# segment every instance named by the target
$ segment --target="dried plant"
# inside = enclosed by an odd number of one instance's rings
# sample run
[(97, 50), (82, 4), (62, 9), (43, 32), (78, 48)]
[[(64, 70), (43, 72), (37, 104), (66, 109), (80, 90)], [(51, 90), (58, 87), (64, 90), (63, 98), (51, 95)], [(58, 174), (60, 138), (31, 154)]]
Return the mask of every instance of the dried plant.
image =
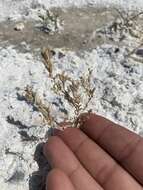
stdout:
[(134, 21), (136, 21), (142, 14), (143, 16), (143, 11), (141, 12), (139, 12), (135, 14), (134, 12), (130, 12), (122, 10), (116, 9), (115, 7), (115, 10), (123, 21), (124, 21), (124, 25), (129, 26), (132, 24), (129, 22)]
[[(92, 87), (92, 70), (88, 69), (88, 72), (84, 75), (80, 76), (79, 78), (75, 79), (66, 74), (66, 72), (59, 73), (54, 75), (53, 68), (53, 64), (51, 60), (53, 52), (55, 52), (47, 48), (43, 48), (41, 54), (44, 60), (44, 63), (45, 67), (49, 74), (49, 76), (53, 85), (51, 89), (55, 94), (56, 97), (57, 95), (64, 101), (72, 108), (74, 112), (74, 116), (71, 117), (73, 118), (66, 118), (71, 116), (66, 113), (64, 122), (63, 120), (64, 126), (66, 121), (66, 126), (72, 125), (73, 127), (77, 127), (78, 125), (77, 119), (80, 115), (81, 114), (85, 112), (89, 112), (92, 111), (88, 109), (89, 104), (93, 97), (94, 96), (95, 88)], [(48, 105), (41, 99), (37, 93), (33, 91), (32, 87), (28, 86), (27, 86), (23, 94), (24, 100), (29, 104), (33, 106), (38, 111), (42, 114), (45, 122), (52, 127), (59, 125), (58, 121), (57, 123), (57, 118), (54, 117), (51, 112), (53, 108), (52, 109), (52, 104), (48, 102)], [(64, 102), (62, 106), (64, 107)], [(22, 99), (23, 101), (23, 98), (19, 98)], [(65, 109), (66, 111), (66, 108), (62, 108)]]
[(52, 56), (52, 51), (48, 48), (43, 48), (41, 54), (44, 60), (44, 64), (49, 74), (49, 77), (52, 77), (53, 68), (53, 64), (51, 60)]
[[(102, 34), (109, 39), (116, 42), (120, 42), (117, 44), (120, 46), (124, 45), (125, 46), (127, 51), (124, 57), (125, 60), (130, 58), (137, 62), (143, 62), (143, 58), (138, 56), (137, 56), (136, 52), (143, 46), (143, 24), (141, 20), (142, 17), (140, 16), (143, 16), (143, 11), (137, 13), (129, 11), (128, 12), (123, 10), (117, 9), (115, 8), (116, 15), (117, 15), (112, 23), (97, 31), (97, 32)], [(128, 38), (130, 38), (130, 42), (132, 42), (132, 46), (131, 48), (131, 43), (128, 43)], [(121, 42), (124, 40), (123, 45)]]
[(88, 69), (88, 73), (87, 77), (83, 77), (83, 76), (80, 77), (81, 85), (85, 90), (85, 91), (87, 95), (88, 99), (84, 106), (83, 111), (87, 108), (89, 103), (93, 97), (95, 90), (95, 88), (92, 88), (91, 85), (91, 80), (92, 70)]
[(48, 10), (46, 10), (44, 14), (39, 14), (40, 21), (41, 23), (41, 27), (40, 27), (42, 31), (43, 31), (49, 34), (49, 33), (53, 33), (58, 31), (60, 27), (59, 18), (58, 20), (58, 15), (55, 14)]
[[(90, 70), (88, 70), (88, 74), (89, 75), (80, 77), (78, 80), (74, 80), (65, 74), (65, 72), (64, 72), (61, 74), (56, 75), (54, 78), (54, 82), (53, 91), (60, 96), (64, 97), (65, 100), (74, 108), (75, 112), (75, 118), (79, 116), (80, 114), (86, 110), (89, 104), (89, 103), (93, 97), (95, 89), (91, 87), (91, 77), (92, 71)], [(83, 104), (82, 97), (85, 96), (86, 96), (87, 100)]]
[(112, 23), (104, 28), (105, 29), (101, 29), (98, 31), (96, 32), (106, 35), (109, 39), (116, 40), (118, 39), (120, 41), (124, 40), (127, 36), (128, 35), (129, 35), (134, 38), (141, 38), (143, 34), (142, 29), (143, 28), (139, 26), (138, 22), (141, 15), (143, 15), (143, 12), (136, 13), (136, 14), (134, 13), (121, 10), (115, 8), (117, 15)]
[[(65, 72), (60, 73), (62, 74), (57, 74), (53, 77), (52, 69), (49, 70), (49, 65), (46, 68), (50, 74), (51, 77), (53, 82), (53, 86), (51, 90), (57, 95), (58, 95), (64, 99), (74, 110), (74, 118), (65, 121), (67, 122), (76, 127), (78, 126), (77, 121), (77, 119), (81, 113), (86, 112), (89, 104), (94, 95), (95, 89), (96, 88), (92, 88), (91, 83), (91, 78), (92, 72), (89, 68), (88, 71), (88, 75), (79, 77), (79, 79), (75, 80), (68, 76), (67, 76)], [(27, 86), (23, 95), (26, 101), (33, 106), (43, 115), (44, 119), (48, 125), (53, 126), (57, 125), (58, 123), (54, 117), (52, 115), (50, 110), (50, 106), (45, 105), (38, 95), (32, 89), (32, 87), (28, 86)], [(82, 99), (85, 98), (84, 100)], [(49, 64), (49, 60), (48, 63)]]
[(143, 15), (143, 12), (140, 12), (136, 14), (134, 13), (132, 13), (125, 11), (122, 10), (121, 12), (119, 9), (115, 9), (119, 16), (120, 22), (116, 22), (117, 20), (117, 18), (113, 25), (114, 25), (118, 26), (116, 27), (119, 28), (122, 34), (125, 32), (129, 33), (132, 37), (138, 38), (140, 37), (142, 33), (142, 29), (139, 29), (138, 24), (137, 22), (140, 16)]
[(131, 37), (138, 38), (139, 40), (138, 45), (135, 46), (137, 47), (133, 47), (132, 50), (127, 50), (129, 51), (125, 57), (125, 59), (128, 58), (126, 59), (130, 58), (137, 62), (139, 62), (143, 63), (143, 59), (141, 57), (137, 57), (136, 54), (137, 51), (141, 48), (142, 48), (143, 44), (143, 31), (142, 33), (143, 26), (139, 25), (138, 21), (139, 21), (140, 16), (142, 16), (143, 15), (143, 11), (135, 14), (136, 13), (125, 12), (127, 11), (121, 11), (117, 9), (115, 10), (117, 11), (119, 15), (122, 20), (122, 25), (120, 27), (121, 31), (125, 33), (125, 32), (130, 34)]
[(23, 97), (24, 95), (25, 99), (27, 102), (28, 103), (35, 107), (43, 116), (45, 121), (46, 121), (46, 123), (52, 126), (51, 124), (56, 121), (54, 119), (51, 115), (50, 111), (50, 107), (45, 105), (40, 98), (35, 92), (33, 92), (32, 88), (29, 86), (26, 87)]

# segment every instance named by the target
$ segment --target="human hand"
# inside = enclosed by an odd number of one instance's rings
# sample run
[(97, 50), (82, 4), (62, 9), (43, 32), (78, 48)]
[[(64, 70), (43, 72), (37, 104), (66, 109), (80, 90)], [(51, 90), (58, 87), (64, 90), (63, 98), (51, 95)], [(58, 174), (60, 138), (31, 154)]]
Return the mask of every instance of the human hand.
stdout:
[(90, 117), (86, 120), (85, 120), (80, 129), (74, 128), (70, 128), (66, 129), (62, 132), (56, 131), (56, 136), (50, 137), (48, 141), (44, 146), (44, 153), (50, 164), (52, 168), (47, 177), (47, 190), (115, 190), (143, 190), (143, 138), (124, 128), (102, 117), (98, 116), (94, 114), (90, 114)]

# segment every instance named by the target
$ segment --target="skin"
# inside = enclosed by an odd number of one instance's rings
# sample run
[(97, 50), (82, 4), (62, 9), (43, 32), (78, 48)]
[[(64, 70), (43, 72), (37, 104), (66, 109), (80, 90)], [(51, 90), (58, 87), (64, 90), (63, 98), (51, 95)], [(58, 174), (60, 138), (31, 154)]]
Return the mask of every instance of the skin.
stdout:
[(89, 117), (81, 116), (84, 122), (81, 123), (80, 129), (74, 128), (68, 128), (63, 131), (55, 130), (55, 136), (49, 138), (48, 142), (44, 146), (44, 154), (48, 160), (52, 168), (51, 172), (47, 175), (47, 182), (46, 186), (47, 190), (107, 190), (143, 190), (143, 138), (128, 130), (100, 116), (91, 113)]

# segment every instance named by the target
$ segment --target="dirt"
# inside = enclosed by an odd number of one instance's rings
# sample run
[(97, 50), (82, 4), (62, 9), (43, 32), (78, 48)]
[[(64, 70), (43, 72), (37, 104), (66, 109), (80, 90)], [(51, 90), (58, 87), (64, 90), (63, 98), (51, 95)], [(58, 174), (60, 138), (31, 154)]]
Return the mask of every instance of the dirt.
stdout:
[[(23, 94), (25, 89), (29, 84), (46, 105), (51, 105), (51, 112), (56, 121), (60, 122), (67, 118), (75, 118), (75, 109), (65, 101), (64, 96), (56, 95), (51, 89), (53, 83), (48, 75), (41, 56), (37, 58), (35, 55), (40, 56), (41, 50), (44, 46), (54, 48), (54, 54), (52, 58), (54, 76), (60, 73), (64, 73), (72, 79), (76, 81), (81, 76), (86, 76), (89, 72), (89, 68), (93, 71), (91, 76), (92, 84), (95, 88), (95, 93), (93, 99), (89, 104), (89, 108), (86, 111), (92, 110), (94, 112), (104, 116), (118, 123), (139, 134), (143, 135), (143, 130), (142, 126), (143, 120), (142, 116), (143, 112), (143, 108), (142, 104), (143, 98), (143, 65), (131, 59), (124, 59), (127, 52), (122, 40), (121, 47), (115, 45), (118, 35), (114, 35), (115, 41), (111, 40), (109, 42), (106, 34), (102, 36), (95, 32), (98, 29), (105, 26), (113, 21), (118, 13), (113, 9), (84, 7), (84, 8), (53, 9), (52, 11), (59, 15), (60, 20), (63, 21), (63, 30), (52, 35), (46, 33), (37, 28), (39, 21), (23, 19), (18, 21), (6, 20), (0, 23), (0, 77), (0, 100), (1, 104), (0, 111), (0, 123), (2, 130), (0, 134), (0, 172), (1, 170), (0, 182), (2, 189), (37, 190), (41, 189), (41, 181), (43, 184), (43, 174), (45, 177), (49, 168), (47, 162), (43, 157), (42, 150), (42, 146), (41, 142), (47, 140), (48, 134), (51, 134), (51, 125), (43, 123), (43, 116), (31, 105), (24, 101)], [(17, 23), (24, 23), (24, 28), (20, 31), (13, 30)], [(136, 42), (136, 38), (132, 40), (131, 36), (127, 34), (126, 45)], [(64, 51), (55, 48), (68, 48), (70, 51)], [(83, 106), (85, 102), (83, 92), (80, 93), (83, 97), (82, 102)]]
[(30, 45), (33, 50), (38, 48), (42, 48), (44, 46), (48, 46), (54, 48), (63, 48), (63, 47), (74, 50), (82, 49), (87, 50), (94, 48), (98, 45), (104, 44), (104, 40), (99, 36), (95, 34), (95, 30), (103, 26), (114, 19), (116, 12), (112, 9), (100, 8), (96, 8), (87, 7), (83, 8), (78, 8), (60, 9), (60, 8), (51, 10), (55, 13), (58, 14), (61, 21), (63, 21), (63, 30), (56, 34), (50, 35), (42, 31), (35, 26), (38, 24), (38, 21), (27, 20), (18, 22), (25, 22), (25, 27), (23, 31), (15, 31), (14, 28), (17, 22), (11, 21), (0, 22), (0, 39), (5, 47), (7, 44), (12, 44), (22, 51), (23, 47), (22, 42), (25, 42)]

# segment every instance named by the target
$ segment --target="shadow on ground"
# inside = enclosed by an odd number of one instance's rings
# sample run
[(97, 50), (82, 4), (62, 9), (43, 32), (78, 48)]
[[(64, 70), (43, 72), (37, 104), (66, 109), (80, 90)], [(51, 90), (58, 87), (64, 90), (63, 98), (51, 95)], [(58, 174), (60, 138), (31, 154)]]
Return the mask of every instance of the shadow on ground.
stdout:
[[(34, 155), (34, 160), (37, 162), (39, 169), (38, 171), (33, 172), (31, 176), (30, 175), (29, 184), (29, 190), (45, 190), (46, 178), (46, 177), (48, 173), (51, 169), (51, 168), (48, 162), (43, 153), (43, 149), (44, 143), (41, 143), (37, 145)], [(53, 130), (51, 129), (50, 128), (47, 132), (46, 136), (52, 136), (53, 134)]]

